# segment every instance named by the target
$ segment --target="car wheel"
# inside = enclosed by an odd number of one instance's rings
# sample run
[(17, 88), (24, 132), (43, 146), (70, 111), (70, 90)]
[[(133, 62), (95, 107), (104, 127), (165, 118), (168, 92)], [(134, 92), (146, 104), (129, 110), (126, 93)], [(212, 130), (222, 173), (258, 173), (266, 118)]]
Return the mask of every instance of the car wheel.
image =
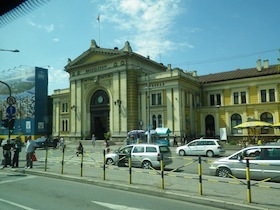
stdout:
[(225, 177), (230, 177), (228, 176), (232, 174), (231, 173), (230, 169), (223, 167), (222, 168), (218, 168), (217, 172), (217, 176), (227, 178)]
[(180, 150), (179, 153), (180, 156), (185, 156), (186, 154), (184, 150)]
[(142, 166), (143, 169), (150, 169), (152, 166), (150, 162), (148, 161), (143, 161)]
[(106, 164), (109, 165), (113, 165), (114, 163), (113, 159), (112, 158), (108, 158), (107, 160), (106, 158)]
[(214, 152), (210, 150), (206, 152), (206, 156), (211, 157), (212, 157), (214, 156)]

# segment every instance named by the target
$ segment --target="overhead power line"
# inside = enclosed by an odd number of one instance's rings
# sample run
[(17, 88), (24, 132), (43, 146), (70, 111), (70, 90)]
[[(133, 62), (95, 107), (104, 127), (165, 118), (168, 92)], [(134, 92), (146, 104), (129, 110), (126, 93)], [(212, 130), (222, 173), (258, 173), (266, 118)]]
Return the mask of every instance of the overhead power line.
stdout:
[(209, 63), (222, 62), (224, 61), (237, 59), (242, 58), (248, 57), (261, 54), (273, 52), (275, 51), (279, 51), (279, 49), (272, 49), (274, 50), (269, 50), (257, 52), (252, 53), (248, 54), (239, 55), (231, 56), (222, 57), (218, 58), (208, 59), (195, 61), (191, 61), (178, 64), (176, 65), (192, 65), (196, 64), (196, 65)]

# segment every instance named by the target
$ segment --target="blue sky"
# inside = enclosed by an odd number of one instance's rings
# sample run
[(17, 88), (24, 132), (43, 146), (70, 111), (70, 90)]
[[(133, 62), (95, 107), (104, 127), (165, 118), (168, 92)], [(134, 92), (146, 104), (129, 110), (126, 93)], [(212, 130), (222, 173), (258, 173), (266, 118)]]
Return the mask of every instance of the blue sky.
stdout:
[[(10, 73), (15, 74), (23, 68), (27, 68), (35, 66), (49, 68), (49, 95), (53, 94), (53, 89), (69, 88), (68, 75), (64, 70), (68, 58), (74, 59), (89, 48), (91, 39), (95, 39), (98, 44), (105, 48), (123, 47), (125, 42), (129, 41), (134, 52), (150, 58), (165, 65), (170, 64), (175, 67), (190, 71), (196, 70), (199, 75), (228, 71), (238, 69), (255, 67), (258, 59), (264, 60), (268, 59), (270, 64), (278, 64), (280, 44), (279, 12), (280, 0), (51, 0), (50, 2), (0, 28), (0, 49), (19, 49), (20, 53), (0, 52), (0, 78), (5, 77)], [(96, 18), (100, 13), (100, 38), (99, 35), (99, 23)]]

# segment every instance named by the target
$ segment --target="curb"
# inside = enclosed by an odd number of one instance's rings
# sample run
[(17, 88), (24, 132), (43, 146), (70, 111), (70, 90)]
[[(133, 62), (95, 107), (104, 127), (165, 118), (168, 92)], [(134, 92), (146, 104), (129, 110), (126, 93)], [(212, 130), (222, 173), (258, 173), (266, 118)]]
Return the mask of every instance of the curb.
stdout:
[(158, 189), (152, 188), (154, 189), (145, 189), (130, 185), (120, 184), (111, 182), (107, 180), (106, 182), (98, 181), (89, 178), (81, 177), (82, 178), (69, 175), (63, 175), (47, 172), (43, 172), (28, 170), (22, 169), (24, 170), (12, 170), (18, 172), (25, 174), (29, 174), (33, 175), (42, 176), (50, 178), (60, 179), (87, 184), (99, 186), (108, 188), (112, 188), (120, 190), (124, 190), (153, 196), (162, 197), (182, 201), (211, 206), (225, 209), (234, 210), (268, 210), (269, 208), (260, 207), (247, 204), (243, 204), (225, 201), (219, 200), (213, 198), (201, 197), (193, 195), (183, 195), (178, 192), (173, 192), (166, 190)]

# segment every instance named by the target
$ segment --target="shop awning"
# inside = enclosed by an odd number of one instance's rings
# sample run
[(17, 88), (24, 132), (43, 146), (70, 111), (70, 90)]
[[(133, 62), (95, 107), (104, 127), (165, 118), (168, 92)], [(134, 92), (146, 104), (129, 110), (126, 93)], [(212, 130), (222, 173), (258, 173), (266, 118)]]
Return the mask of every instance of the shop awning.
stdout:
[(166, 135), (172, 132), (170, 130), (169, 128), (156, 128), (156, 131), (158, 135)]

